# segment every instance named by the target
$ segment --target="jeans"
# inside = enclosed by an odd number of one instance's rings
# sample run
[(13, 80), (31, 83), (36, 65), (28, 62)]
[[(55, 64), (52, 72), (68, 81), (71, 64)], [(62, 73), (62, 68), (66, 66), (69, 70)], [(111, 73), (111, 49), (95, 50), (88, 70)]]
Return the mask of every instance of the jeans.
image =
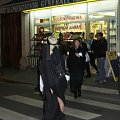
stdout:
[(106, 58), (104, 57), (100, 57), (102, 58), (97, 58), (98, 70), (99, 71), (98, 78), (99, 81), (103, 82), (105, 79), (106, 74), (105, 69), (105, 62)]

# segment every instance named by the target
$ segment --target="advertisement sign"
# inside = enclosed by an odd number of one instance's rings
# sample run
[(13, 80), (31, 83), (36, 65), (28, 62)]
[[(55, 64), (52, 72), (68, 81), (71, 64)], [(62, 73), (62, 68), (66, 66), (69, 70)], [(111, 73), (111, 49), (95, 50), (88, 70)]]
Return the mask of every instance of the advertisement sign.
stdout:
[(77, 2), (88, 1), (86, 0), (34, 0), (36, 1), (31, 1), (19, 3), (20, 2), (11, 4), (3, 5), (4, 6), (0, 9), (0, 13), (6, 13), (19, 12), (25, 10), (33, 9), (38, 8), (46, 7), (59, 5), (72, 3)]
[(31, 9), (38, 8), (38, 1), (33, 1), (35, 2), (28, 2), (15, 4), (4, 6), (0, 9), (0, 13), (8, 13), (19, 12), (25, 10)]

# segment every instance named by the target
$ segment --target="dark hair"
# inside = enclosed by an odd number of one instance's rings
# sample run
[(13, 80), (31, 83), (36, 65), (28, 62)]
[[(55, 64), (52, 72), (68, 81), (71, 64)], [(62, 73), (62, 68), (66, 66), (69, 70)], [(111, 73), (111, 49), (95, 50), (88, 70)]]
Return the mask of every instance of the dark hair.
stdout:
[(82, 47), (82, 40), (76, 39), (73, 41), (73, 46), (75, 46), (75, 41), (78, 41), (80, 43), (80, 47)]
[(80, 43), (82, 42), (78, 39), (74, 39), (73, 41), (73, 45), (75, 45), (75, 41), (78, 41)]
[(103, 33), (102, 32), (98, 32), (96, 35), (96, 36), (99, 35), (103, 37)]

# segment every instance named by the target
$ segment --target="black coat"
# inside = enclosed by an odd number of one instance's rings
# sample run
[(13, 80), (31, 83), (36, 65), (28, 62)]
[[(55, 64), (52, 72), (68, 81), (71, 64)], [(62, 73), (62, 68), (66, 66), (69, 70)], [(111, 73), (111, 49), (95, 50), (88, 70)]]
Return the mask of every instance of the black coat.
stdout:
[[(64, 70), (64, 60), (62, 55), (57, 47), (56, 46), (53, 50), (53, 52), (50, 56), (49, 52), (50, 53), (49, 51), (50, 47), (47, 43), (45, 46), (44, 44), (42, 50), (42, 54), (41, 71), (41, 75), (43, 80), (44, 88), (43, 94), (44, 98), (43, 115), (43, 120), (61, 120), (61, 116), (63, 116), (63, 115), (60, 110), (57, 100), (57, 97), (61, 98), (62, 101), (65, 102), (65, 99), (64, 94), (66, 89), (67, 83), (67, 82), (64, 76), (61, 78), (60, 79), (57, 73), (56, 67), (60, 62)], [(50, 89), (54, 90), (52, 94)]]
[[(67, 61), (67, 66), (69, 70), (69, 72), (78, 72), (78, 74), (81, 70), (82, 72), (84, 68), (85, 58), (86, 49), (79, 47), (76, 51), (74, 47), (72, 47), (69, 52), (69, 55)], [(79, 57), (76, 56), (75, 53), (82, 53), (83, 56)]]
[[(85, 61), (85, 55), (86, 51), (85, 49), (80, 47), (76, 50), (75, 50), (74, 46), (72, 49), (71, 47), (69, 54), (67, 62), (67, 66), (69, 70), (70, 76), (70, 88), (72, 92), (76, 92), (80, 90), (81, 88), (81, 87), (83, 80), (84, 73)], [(82, 56), (80, 57), (78, 57), (74, 54), (76, 53), (82, 53)]]
[(107, 45), (107, 40), (103, 38), (101, 40), (97, 40), (97, 45), (96, 43), (97, 48), (96, 46), (96, 50), (95, 54), (97, 58), (106, 57)]
[(97, 40), (93, 40), (93, 41), (91, 45), (91, 51), (93, 51), (93, 53), (96, 53), (97, 45)]

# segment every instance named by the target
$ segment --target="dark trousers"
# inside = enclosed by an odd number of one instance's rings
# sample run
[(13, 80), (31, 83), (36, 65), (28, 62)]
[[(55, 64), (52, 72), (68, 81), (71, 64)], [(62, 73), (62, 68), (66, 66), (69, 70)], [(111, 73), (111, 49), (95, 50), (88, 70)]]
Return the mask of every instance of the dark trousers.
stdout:
[(76, 93), (80, 91), (81, 91), (81, 86), (83, 81), (84, 73), (84, 69), (78, 72), (70, 72), (70, 89), (72, 93)]
[(91, 74), (89, 62), (85, 62), (85, 69), (87, 76), (91, 76)]
[(91, 65), (96, 71), (98, 74), (98, 69), (96, 64), (95, 63), (95, 55), (92, 53), (88, 53), (90, 57), (90, 63)]

